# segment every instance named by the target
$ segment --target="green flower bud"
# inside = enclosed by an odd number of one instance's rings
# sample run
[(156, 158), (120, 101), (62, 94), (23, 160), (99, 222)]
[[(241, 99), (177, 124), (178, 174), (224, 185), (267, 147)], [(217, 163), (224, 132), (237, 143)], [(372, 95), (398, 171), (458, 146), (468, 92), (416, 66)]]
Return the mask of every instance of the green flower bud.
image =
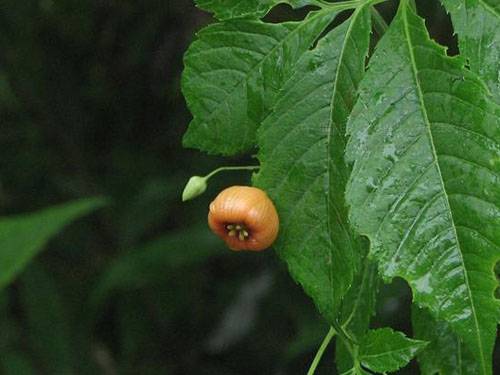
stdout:
[(191, 177), (186, 185), (182, 194), (182, 201), (184, 202), (195, 198), (200, 195), (204, 193), (207, 187), (207, 181), (206, 177), (196, 176)]

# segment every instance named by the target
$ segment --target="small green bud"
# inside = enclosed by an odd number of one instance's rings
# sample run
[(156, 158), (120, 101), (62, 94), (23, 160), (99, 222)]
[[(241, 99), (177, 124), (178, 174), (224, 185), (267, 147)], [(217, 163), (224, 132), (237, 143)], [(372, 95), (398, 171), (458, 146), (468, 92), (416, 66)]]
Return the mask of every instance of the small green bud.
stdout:
[(200, 195), (204, 193), (207, 187), (207, 182), (206, 177), (196, 176), (191, 177), (186, 185), (182, 194), (182, 201), (184, 202), (195, 198)]

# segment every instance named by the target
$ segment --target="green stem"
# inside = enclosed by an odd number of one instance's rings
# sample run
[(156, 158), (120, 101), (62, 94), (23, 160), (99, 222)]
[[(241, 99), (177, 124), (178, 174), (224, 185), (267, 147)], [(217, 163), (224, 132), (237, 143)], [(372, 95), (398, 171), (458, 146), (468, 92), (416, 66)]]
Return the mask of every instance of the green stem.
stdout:
[(388, 28), (388, 25), (385, 20), (376, 8), (372, 6), (371, 11), (375, 30), (380, 37), (385, 34)]
[(226, 166), (224, 167), (220, 167), (210, 173), (204, 177), (207, 181), (209, 179), (216, 174), (223, 171), (236, 170), (255, 170), (260, 168), (260, 166), (236, 166), (230, 167), (232, 166)]
[(347, 343), (357, 345), (357, 343), (349, 334), (344, 328), (343, 326), (336, 322), (333, 322), (332, 325), (335, 329), (339, 337), (340, 337)]
[(325, 351), (332, 338), (333, 338), (336, 333), (335, 328), (331, 327), (324, 339), (314, 358), (312, 363), (307, 373), (307, 375), (314, 375), (314, 374)]

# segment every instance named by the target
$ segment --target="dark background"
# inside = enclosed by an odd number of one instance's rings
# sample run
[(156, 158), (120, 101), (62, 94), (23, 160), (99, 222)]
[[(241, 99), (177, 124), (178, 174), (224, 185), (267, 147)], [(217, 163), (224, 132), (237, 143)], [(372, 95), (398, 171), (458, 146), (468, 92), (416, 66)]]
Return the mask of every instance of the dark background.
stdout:
[[(98, 195), (110, 198), (111, 205), (65, 229), (28, 268), (18, 280), (0, 294), (0, 374), (304, 374), (328, 327), (319, 317), (312, 304), (286, 273), (286, 269), (272, 251), (256, 255), (229, 252), (206, 228), (207, 205), (221, 188), (235, 183), (249, 184), (249, 173), (225, 173), (212, 180), (206, 195), (183, 205), (179, 199), (184, 184), (192, 174), (204, 175), (218, 166), (256, 162), (244, 157), (224, 160), (181, 148), (181, 137), (191, 119), (179, 88), (183, 54), (198, 29), (212, 21), (211, 16), (196, 9), (191, 0), (0, 0), (0, 216), (28, 212), (74, 199)], [(389, 325), (411, 334), (409, 311), (411, 297), (403, 281), (396, 281), (380, 291), (378, 314), (373, 326)], [(448, 17), (435, 2), (421, 1), (420, 14), (428, 16), (428, 26), (434, 38), (457, 52)], [(268, 20), (297, 19), (304, 15), (282, 5), (268, 16)], [(322, 362), (318, 374), (335, 374), (332, 345)], [(390, 20), (395, 4), (382, 7), (384, 16)], [(415, 364), (403, 373), (417, 373)]]

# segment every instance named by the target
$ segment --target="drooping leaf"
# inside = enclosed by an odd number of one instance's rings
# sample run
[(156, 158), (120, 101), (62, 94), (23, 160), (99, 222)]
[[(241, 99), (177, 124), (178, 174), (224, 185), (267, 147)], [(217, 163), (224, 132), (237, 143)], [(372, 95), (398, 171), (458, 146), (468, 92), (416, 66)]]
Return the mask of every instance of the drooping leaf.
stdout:
[(441, 0), (441, 1), (450, 14), (455, 31), (458, 35), (460, 52), (467, 57), (471, 69), (478, 74), (487, 82), (488, 86), (496, 101), (500, 104), (500, 34), (498, 31), (500, 27), (500, 2), (497, 0)]
[(359, 258), (363, 251), (360, 238), (353, 234), (347, 222), (347, 213), (343, 194), (349, 171), (343, 160), (345, 141), (345, 123), (355, 100), (357, 85), (363, 76), (365, 59), (368, 49), (370, 30), (370, 16), (365, 7), (361, 7), (345, 22), (327, 34), (313, 51), (308, 52), (298, 64), (296, 74), (287, 82), (272, 114), (267, 118), (259, 132), (261, 170), (254, 182), (267, 191), (276, 204), (281, 220), (279, 237), (275, 247), (282, 258), (287, 262), (290, 273), (314, 300), (320, 312), (331, 322), (337, 317), (340, 303), (352, 282), (354, 273), (359, 267)]
[(271, 8), (281, 3), (289, 4), (294, 7), (301, 7), (307, 5), (317, 5), (319, 1), (311, 0), (196, 0), (197, 7), (207, 11), (213, 12), (218, 19), (223, 20), (238, 18), (252, 18), (257, 19), (266, 15)]
[(380, 372), (393, 372), (407, 365), (414, 356), (427, 345), (427, 342), (408, 338), (401, 332), (394, 331), (389, 328), (380, 328), (382, 329), (371, 330), (365, 335), (359, 349), (359, 359), (364, 366), (373, 371)]
[(104, 200), (94, 198), (82, 200), (46, 209), (36, 213), (21, 215), (13, 217), (8, 217), (0, 219), (0, 289), (4, 287), (15, 278), (20, 271), (25, 267), (30, 260), (38, 254), (42, 249), (50, 238), (56, 234), (66, 225), (72, 221), (104, 205)]
[(176, 233), (171, 233), (147, 243), (141, 247), (125, 254), (117, 259), (105, 271), (91, 294), (90, 305), (95, 312), (100, 305), (111, 293), (126, 290), (136, 290), (159, 280), (163, 280), (168, 271), (202, 262), (212, 255), (218, 254), (217, 250), (222, 248), (220, 240), (210, 232), (205, 224)]
[(424, 348), (417, 356), (422, 375), (429, 375), (442, 374), (451, 375), (474, 374), (480, 373), (477, 363), (467, 349), (453, 332), (446, 322), (437, 322), (430, 313), (414, 305), (412, 307), (412, 321), (415, 338), (429, 342), (429, 345)]
[(491, 357), (500, 309), (500, 303), (492, 297), (496, 284), (492, 268), (500, 253), (500, 164), (494, 162), (500, 157), (500, 110), (489, 98), (482, 82), (464, 68), (462, 60), (447, 57), (443, 48), (430, 40), (422, 20), (415, 14), (403, 0), (399, 11), (372, 58), (368, 72), (360, 87), (360, 97), (348, 126), (350, 137), (346, 156), (354, 165), (347, 192), (351, 221), (358, 231), (368, 237), (371, 243), (371, 256), (379, 262), (379, 271), (387, 280), (399, 275), (408, 281), (418, 304), (429, 308), (437, 320), (446, 320), (468, 346), (480, 364), (482, 374), (491, 374)]
[(198, 38), (190, 47), (185, 56), (185, 68), (182, 79), (182, 89), (193, 118), (183, 140), (185, 146), (197, 148), (213, 154), (231, 155), (246, 151), (255, 146), (257, 128), (264, 117), (268, 114), (283, 83), (293, 72), (293, 68), (297, 61), (310, 47), (319, 35), (333, 19), (336, 13), (330, 10), (313, 12), (304, 21), (275, 24), (244, 20), (229, 21), (208, 26), (198, 34)]

